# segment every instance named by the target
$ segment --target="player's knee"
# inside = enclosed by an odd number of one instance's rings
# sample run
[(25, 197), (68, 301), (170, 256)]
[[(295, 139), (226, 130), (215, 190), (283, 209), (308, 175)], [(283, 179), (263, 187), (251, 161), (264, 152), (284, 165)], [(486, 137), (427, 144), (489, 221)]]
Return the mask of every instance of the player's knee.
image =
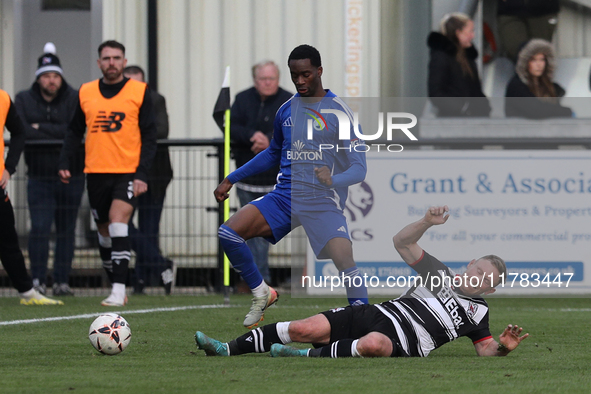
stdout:
[(129, 227), (127, 223), (114, 222), (114, 223), (109, 224), (108, 228), (109, 234), (111, 238), (123, 237), (127, 237), (128, 235), (128, 227)]
[(307, 320), (309, 319), (291, 321), (288, 330), (289, 335), (292, 341), (296, 342), (309, 343), (311, 340), (313, 343), (315, 339), (317, 339), (315, 335), (316, 333), (315, 327), (311, 326)]
[(223, 223), (218, 229), (218, 236), (224, 247), (224, 244), (240, 244), (246, 241), (234, 230), (230, 227)]
[(365, 336), (358, 341), (357, 346), (357, 351), (361, 357), (387, 357), (391, 355), (392, 351), (392, 344), (390, 339), (386, 336), (380, 333), (374, 332)]
[(307, 333), (306, 324), (304, 321), (299, 320), (297, 321), (292, 321), (288, 327), (288, 331), (289, 335), (292, 340), (297, 341), (301, 340)]

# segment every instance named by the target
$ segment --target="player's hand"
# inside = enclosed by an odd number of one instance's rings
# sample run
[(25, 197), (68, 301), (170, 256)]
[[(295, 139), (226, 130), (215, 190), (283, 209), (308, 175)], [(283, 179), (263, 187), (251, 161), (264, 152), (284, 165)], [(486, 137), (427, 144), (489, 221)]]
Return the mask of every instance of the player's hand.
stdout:
[(321, 183), (327, 186), (332, 186), (332, 180), (331, 173), (330, 169), (326, 166), (325, 166), (318, 168), (314, 168), (314, 171), (316, 176)]
[(523, 328), (517, 325), (513, 325), (509, 324), (502, 333), (499, 338), (499, 343), (505, 347), (509, 351), (513, 350), (525, 339), (529, 336), (529, 332), (520, 337), (521, 331), (522, 333)]
[(137, 197), (147, 192), (148, 188), (148, 187), (147, 183), (143, 181), (138, 179), (134, 179), (133, 184), (133, 192), (135, 197)]
[(4, 169), (2, 176), (0, 180), (0, 186), (2, 189), (6, 189), (6, 187), (11, 176), (10, 175), (8, 171), (9, 170)]
[(66, 169), (61, 169), (63, 170), (59, 170), (58, 174), (60, 178), (61, 182), (68, 184), (71, 177), (71, 175), (70, 171)]
[(214, 191), (214, 195), (216, 200), (218, 203), (222, 202), (228, 198), (229, 196), (229, 192), (233, 185), (226, 177), (218, 186)]
[(449, 214), (445, 215), (450, 211), (447, 205), (445, 206), (433, 206), (428, 209), (425, 215), (425, 221), (432, 225), (437, 225), (444, 224), (448, 220)]
[(264, 150), (268, 147), (270, 143), (268, 138), (265, 134), (260, 131), (256, 131), (250, 139), (250, 140), (253, 144), (251, 147), (251, 151), (255, 154), (257, 154)]

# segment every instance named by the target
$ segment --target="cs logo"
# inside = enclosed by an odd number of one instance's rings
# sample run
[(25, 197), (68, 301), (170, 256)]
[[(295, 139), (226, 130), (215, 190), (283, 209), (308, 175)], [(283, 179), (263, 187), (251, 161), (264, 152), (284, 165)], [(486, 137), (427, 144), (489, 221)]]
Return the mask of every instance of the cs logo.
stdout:
[(361, 183), (354, 185), (349, 188), (349, 196), (345, 208), (345, 214), (350, 222), (355, 222), (367, 216), (371, 210), (374, 204), (373, 197), (373, 193), (369, 185), (365, 182), (361, 182)]
[(107, 116), (105, 111), (99, 111), (97, 118), (91, 129), (91, 132), (95, 132), (99, 131), (106, 132), (115, 132), (119, 131), (122, 127), (122, 122), (126, 117), (125, 113), (119, 112), (112, 112)]
[[(358, 222), (369, 214), (374, 204), (373, 193), (369, 185), (362, 181), (361, 183), (354, 185), (349, 188), (349, 196), (345, 207), (344, 212), (349, 222)], [(352, 240), (357, 241), (371, 241), (374, 237), (373, 230), (370, 228), (352, 228), (350, 232)]]

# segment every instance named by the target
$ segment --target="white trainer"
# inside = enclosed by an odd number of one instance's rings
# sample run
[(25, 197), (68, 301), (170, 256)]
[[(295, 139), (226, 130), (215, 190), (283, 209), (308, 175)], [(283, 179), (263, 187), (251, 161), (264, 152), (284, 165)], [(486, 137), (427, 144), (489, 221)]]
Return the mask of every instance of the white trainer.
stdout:
[(101, 303), (102, 306), (124, 306), (126, 305), (128, 300), (127, 296), (121, 297), (119, 297), (113, 294), (111, 294), (108, 298), (104, 299)]
[(269, 286), (269, 291), (266, 296), (258, 297), (254, 297), (252, 300), (252, 304), (249, 312), (246, 316), (243, 324), (246, 328), (251, 329), (257, 326), (260, 321), (264, 320), (264, 314), (267, 308), (277, 302), (279, 295), (276, 290)]

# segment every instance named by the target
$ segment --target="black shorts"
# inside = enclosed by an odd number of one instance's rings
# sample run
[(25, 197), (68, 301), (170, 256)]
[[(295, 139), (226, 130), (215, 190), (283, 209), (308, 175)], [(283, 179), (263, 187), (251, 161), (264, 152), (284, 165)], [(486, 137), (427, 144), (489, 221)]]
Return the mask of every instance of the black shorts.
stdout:
[(392, 342), (393, 349), (391, 357), (409, 357), (403, 350), (397, 335), (394, 325), (378, 308), (373, 305), (366, 305), (352, 306), (350, 305), (345, 307), (332, 309), (321, 313), (327, 318), (331, 326), (330, 344), (343, 339), (358, 339), (372, 332), (378, 332), (387, 336)]
[(137, 204), (137, 199), (133, 194), (133, 189), (134, 173), (130, 174), (87, 174), (87, 187), (90, 205), (92, 214), (96, 223), (105, 223), (109, 222), (109, 213), (111, 206), (113, 200), (117, 199), (128, 203), (135, 208)]

